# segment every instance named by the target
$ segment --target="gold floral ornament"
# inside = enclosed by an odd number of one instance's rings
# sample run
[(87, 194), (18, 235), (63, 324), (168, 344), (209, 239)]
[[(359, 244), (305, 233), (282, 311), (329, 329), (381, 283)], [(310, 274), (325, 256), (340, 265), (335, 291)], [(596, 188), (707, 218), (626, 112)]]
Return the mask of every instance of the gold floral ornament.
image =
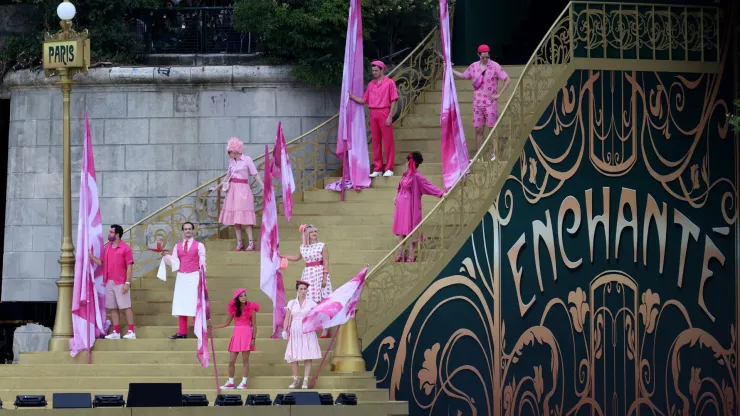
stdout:
[(589, 305), (586, 300), (586, 294), (579, 286), (575, 291), (571, 291), (568, 296), (568, 303), (571, 304), (569, 311), (573, 319), (573, 325), (576, 332), (583, 333), (585, 320), (590, 310)]
[(440, 349), (440, 343), (435, 343), (432, 347), (424, 352), (424, 361), (421, 369), (418, 373), (420, 388), (423, 389), (426, 395), (430, 395), (432, 391), (435, 387), (437, 382), (437, 356)]
[(660, 297), (657, 293), (653, 293), (651, 289), (649, 289), (641, 295), (642, 302), (638, 310), (639, 315), (641, 315), (643, 324), (645, 327), (647, 333), (652, 333), (655, 328), (655, 326), (658, 314), (658, 309), (655, 307), (660, 305)]

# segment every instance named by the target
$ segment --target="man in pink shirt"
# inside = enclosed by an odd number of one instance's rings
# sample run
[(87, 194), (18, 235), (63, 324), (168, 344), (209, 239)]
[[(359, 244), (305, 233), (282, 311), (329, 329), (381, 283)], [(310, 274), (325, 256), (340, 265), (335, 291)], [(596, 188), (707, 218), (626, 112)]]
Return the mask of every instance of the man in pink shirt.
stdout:
[[(394, 155), (395, 149), (392, 124), (398, 100), (398, 94), (395, 82), (384, 74), (385, 65), (382, 61), (376, 60), (371, 63), (372, 72), (374, 80), (369, 83), (363, 97), (357, 97), (350, 90), (349, 95), (350, 99), (361, 105), (367, 104), (370, 111), (370, 122), (374, 164), (374, 170), (369, 176), (373, 178), (380, 176), (389, 177), (394, 176)], [(386, 163), (384, 169), (382, 153), (382, 147), (385, 148)]]
[[(498, 100), (510, 83), (510, 78), (500, 65), (490, 59), (490, 48), (486, 45), (479, 45), (478, 50), (479, 61), (472, 64), (462, 73), (453, 70), (454, 75), (462, 79), (473, 80), (474, 95), (473, 110), (473, 125), (475, 129), (477, 149), (481, 148), (483, 141), (485, 124), (492, 129), (498, 118)], [(498, 84), (500, 80), (505, 81), (499, 93)], [(495, 159), (495, 153), (492, 158)]]
[(133, 271), (134, 258), (130, 246), (121, 240), (123, 229), (120, 225), (113, 224), (110, 228), (108, 238), (109, 243), (104, 246), (101, 258), (95, 257), (90, 250), (89, 257), (96, 265), (104, 267), (104, 282), (106, 290), (105, 306), (110, 312), (113, 328), (113, 332), (104, 338), (108, 339), (120, 339), (119, 310), (123, 310), (128, 324), (128, 330), (123, 339), (136, 339), (133, 315), (131, 304), (130, 287)]

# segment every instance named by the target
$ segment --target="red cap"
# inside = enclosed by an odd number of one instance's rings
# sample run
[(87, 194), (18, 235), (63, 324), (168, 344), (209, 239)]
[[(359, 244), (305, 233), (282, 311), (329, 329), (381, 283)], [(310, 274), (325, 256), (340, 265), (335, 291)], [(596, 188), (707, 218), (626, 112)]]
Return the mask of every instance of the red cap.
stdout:
[(371, 66), (375, 66), (381, 68), (379, 69), (385, 70), (386, 66), (385, 65), (382, 61), (378, 60), (376, 60), (371, 62)]
[(486, 52), (490, 53), (490, 49), (488, 45), (483, 44), (479, 46), (477, 50), (478, 53), (486, 53)]

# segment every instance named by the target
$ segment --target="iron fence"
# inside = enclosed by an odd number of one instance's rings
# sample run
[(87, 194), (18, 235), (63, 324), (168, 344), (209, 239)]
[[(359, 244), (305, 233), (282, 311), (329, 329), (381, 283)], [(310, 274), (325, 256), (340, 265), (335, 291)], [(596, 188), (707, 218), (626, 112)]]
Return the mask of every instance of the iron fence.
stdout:
[(259, 52), (259, 43), (256, 36), (241, 33), (235, 30), (232, 25), (233, 7), (173, 7), (156, 9), (134, 9), (128, 16), (129, 29), (139, 42), (145, 46), (147, 53), (160, 54), (223, 53), (248, 54)]

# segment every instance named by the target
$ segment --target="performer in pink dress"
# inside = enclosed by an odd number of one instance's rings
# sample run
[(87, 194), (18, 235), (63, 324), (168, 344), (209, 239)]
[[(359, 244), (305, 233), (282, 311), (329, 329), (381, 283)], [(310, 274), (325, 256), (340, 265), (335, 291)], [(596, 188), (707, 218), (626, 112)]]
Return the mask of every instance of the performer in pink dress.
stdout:
[[(299, 253), (294, 256), (283, 256), (290, 261), (297, 261), (304, 259), (306, 263), (301, 280), (309, 283), (308, 293), (308, 297), (318, 304), (332, 293), (332, 288), (330, 276), (328, 269), (328, 251), (325, 244), (319, 241), (318, 236), (318, 229), (311, 224), (303, 224), (298, 228), (302, 235), (302, 243), (299, 249)], [(328, 338), (329, 334), (328, 329), (324, 329), (321, 334), (321, 338)]]
[(228, 305), (228, 315), (226, 320), (223, 324), (211, 325), (209, 321), (209, 326), (213, 329), (223, 328), (229, 326), (234, 319), (235, 323), (234, 330), (228, 349), (230, 356), (228, 369), (229, 375), (229, 379), (220, 389), (235, 389), (234, 385), (235, 365), (238, 354), (242, 352), (243, 368), (243, 377), (241, 383), (235, 388), (240, 390), (245, 389), (248, 377), (249, 369), (249, 361), (250, 351), (255, 351), (256, 327), (256, 313), (259, 312), (260, 307), (258, 303), (248, 301), (246, 289), (236, 289), (236, 291), (233, 298)]
[[(422, 195), (432, 195), (442, 199), (445, 194), (416, 169), (423, 163), (423, 158), (420, 152), (413, 152), (407, 156), (408, 168), (402, 177), (397, 188), (397, 194), (394, 200), (395, 208), (393, 226), (393, 233), (401, 240), (410, 234), (421, 221), (422, 217)], [(401, 247), (401, 251), (397, 255), (396, 262), (416, 262), (416, 257), (413, 253), (418, 240), (412, 241), (407, 257), (405, 253), (405, 247)]]
[(307, 389), (312, 365), (312, 360), (321, 358), (322, 354), (315, 331), (304, 335), (302, 319), (318, 304), (307, 296), (309, 283), (300, 280), (296, 282), (297, 298), (288, 302), (286, 309), (286, 315), (284, 325), (283, 338), (288, 339), (288, 343), (285, 354), (285, 360), (291, 364), (292, 369), (293, 381), (289, 387), (292, 389), (297, 388), (299, 383), (298, 368), (300, 360), (304, 362), (304, 376), (302, 385), (302, 389)]
[[(473, 123), (476, 133), (476, 142), (478, 150), (482, 147), (485, 126), (493, 128), (498, 118), (498, 99), (503, 94), (510, 82), (509, 76), (498, 63), (490, 60), (490, 48), (486, 45), (480, 45), (478, 49), (479, 61), (472, 64), (462, 73), (453, 70), (453, 74), (457, 77), (473, 81), (474, 94), (473, 113)], [(505, 81), (499, 93), (498, 84), (500, 80)]]
[[(258, 173), (257, 169), (250, 157), (243, 155), (243, 144), (238, 138), (232, 137), (227, 144), (227, 151), (229, 155), (229, 167), (227, 175), (217, 187), (211, 189), (212, 192), (220, 186), (227, 192), (219, 218), (219, 222), (225, 225), (233, 225), (236, 233), (237, 243), (235, 251), (252, 251), (256, 249), (253, 239), (253, 226), (256, 222), (254, 198), (249, 181), (250, 174), (264, 188), (262, 180)], [(242, 225), (245, 226), (249, 243), (245, 248), (242, 237)]]

